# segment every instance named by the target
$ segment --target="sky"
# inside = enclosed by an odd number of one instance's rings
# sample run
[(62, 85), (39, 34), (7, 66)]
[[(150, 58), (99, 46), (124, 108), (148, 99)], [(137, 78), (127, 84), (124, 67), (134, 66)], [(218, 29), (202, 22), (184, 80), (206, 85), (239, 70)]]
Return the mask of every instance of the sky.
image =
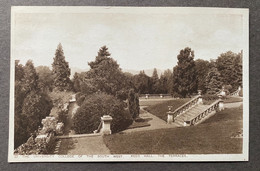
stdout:
[(194, 13), (190, 12), (173, 13), (162, 10), (159, 12), (134, 12), (127, 9), (118, 13), (110, 9), (105, 12), (100, 11), (98, 12), (74, 12), (56, 12), (46, 13), (42, 11), (30, 13), (24, 12), (18, 12), (14, 14), (14, 21), (12, 24), (12, 59), (18, 59), (24, 65), (28, 59), (32, 59), (35, 66), (44, 65), (51, 67), (56, 48), (60, 42), (62, 44), (66, 61), (68, 61), (70, 67), (82, 69), (88, 68), (88, 62), (95, 60), (99, 48), (106, 44), (112, 56), (118, 63), (122, 69), (135, 70), (139, 70), (155, 68), (162, 69), (172, 69), (177, 63), (177, 56), (182, 48), (189, 47), (194, 50), (195, 60), (200, 58), (205, 60), (216, 59), (220, 54), (230, 50), (236, 53), (240, 52), (243, 48), (243, 19), (241, 14), (211, 13)]

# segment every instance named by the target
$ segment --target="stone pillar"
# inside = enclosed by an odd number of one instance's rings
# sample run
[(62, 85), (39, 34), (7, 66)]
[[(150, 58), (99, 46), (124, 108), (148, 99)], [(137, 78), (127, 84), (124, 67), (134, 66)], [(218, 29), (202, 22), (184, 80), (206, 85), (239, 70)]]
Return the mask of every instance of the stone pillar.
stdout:
[(174, 112), (167, 112), (168, 116), (167, 114), (167, 124), (172, 124), (174, 122), (173, 113)]
[(219, 101), (220, 99), (219, 104), (219, 111), (224, 110), (224, 103), (222, 99), (222, 95), (219, 95)]
[(238, 87), (237, 95), (238, 97), (241, 90), (241, 86)]
[(167, 113), (167, 124), (172, 124), (172, 122), (174, 122), (173, 112), (170, 110), (172, 110), (172, 106), (168, 106), (168, 110), (169, 110)]
[(101, 134), (106, 135), (108, 135), (112, 133), (110, 128), (112, 119), (112, 117), (108, 115), (103, 115), (105, 116), (101, 117), (102, 125)]
[(222, 89), (220, 93), (222, 96), (226, 96), (226, 94), (224, 86), (222, 86)]
[(198, 100), (198, 104), (203, 104), (203, 102), (201, 94), (202, 90), (198, 90), (198, 94), (199, 96)]

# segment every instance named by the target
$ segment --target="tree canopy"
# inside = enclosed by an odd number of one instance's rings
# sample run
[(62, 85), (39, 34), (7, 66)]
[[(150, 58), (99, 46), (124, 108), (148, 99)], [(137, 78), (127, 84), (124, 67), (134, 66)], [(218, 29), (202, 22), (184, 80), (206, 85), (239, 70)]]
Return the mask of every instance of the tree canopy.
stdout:
[(234, 88), (233, 90), (237, 89), (238, 87), (242, 85), (242, 54), (240, 53), (237, 54), (230, 51), (223, 53), (217, 58), (216, 62), (216, 66), (220, 74), (221, 80), (222, 81), (224, 85), (230, 85)]
[(116, 92), (122, 90), (122, 88), (126, 86), (125, 83), (126, 78), (116, 61), (112, 58), (110, 56), (110, 52), (109, 54), (108, 49), (106, 46), (102, 46), (104, 47), (101, 47), (96, 57), (95, 61), (89, 62), (90, 70), (86, 73), (82, 89), (82, 92), (86, 94), (91, 94), (99, 91), (104, 92), (108, 93), (106, 94), (116, 95)]

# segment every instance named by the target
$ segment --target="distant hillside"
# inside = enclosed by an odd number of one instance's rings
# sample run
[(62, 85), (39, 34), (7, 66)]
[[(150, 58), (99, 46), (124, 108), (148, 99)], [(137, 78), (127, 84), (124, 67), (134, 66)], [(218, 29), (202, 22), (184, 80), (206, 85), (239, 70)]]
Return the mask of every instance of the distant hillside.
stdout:
[[(128, 72), (134, 75), (139, 74), (140, 73), (140, 69), (139, 71), (137, 70), (126, 69), (122, 69), (124, 73), (125, 72)], [(151, 77), (154, 69), (147, 69), (143, 71), (145, 72), (145, 74)], [(160, 75), (166, 70), (157, 69), (158, 76), (160, 77)]]

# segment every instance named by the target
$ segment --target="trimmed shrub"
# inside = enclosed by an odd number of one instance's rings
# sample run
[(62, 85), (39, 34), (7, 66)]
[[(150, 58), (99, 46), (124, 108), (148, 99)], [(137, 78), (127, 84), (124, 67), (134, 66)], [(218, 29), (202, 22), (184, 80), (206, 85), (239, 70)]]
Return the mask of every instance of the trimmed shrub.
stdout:
[(97, 93), (90, 96), (88, 96), (80, 107), (75, 114), (73, 118), (73, 127), (76, 133), (80, 134), (87, 133), (93, 133), (93, 131), (97, 129), (100, 123), (102, 115), (110, 115), (113, 119), (111, 125), (111, 129), (113, 133), (118, 132), (125, 129), (132, 123), (132, 119), (130, 115), (127, 111), (124, 110), (124, 103), (115, 97), (111, 95), (108, 95), (104, 93)]
[(138, 94), (134, 92), (134, 89), (131, 89), (128, 94), (128, 106), (129, 112), (133, 119), (135, 120), (139, 115), (139, 109), (140, 111), (139, 103), (139, 99)]

